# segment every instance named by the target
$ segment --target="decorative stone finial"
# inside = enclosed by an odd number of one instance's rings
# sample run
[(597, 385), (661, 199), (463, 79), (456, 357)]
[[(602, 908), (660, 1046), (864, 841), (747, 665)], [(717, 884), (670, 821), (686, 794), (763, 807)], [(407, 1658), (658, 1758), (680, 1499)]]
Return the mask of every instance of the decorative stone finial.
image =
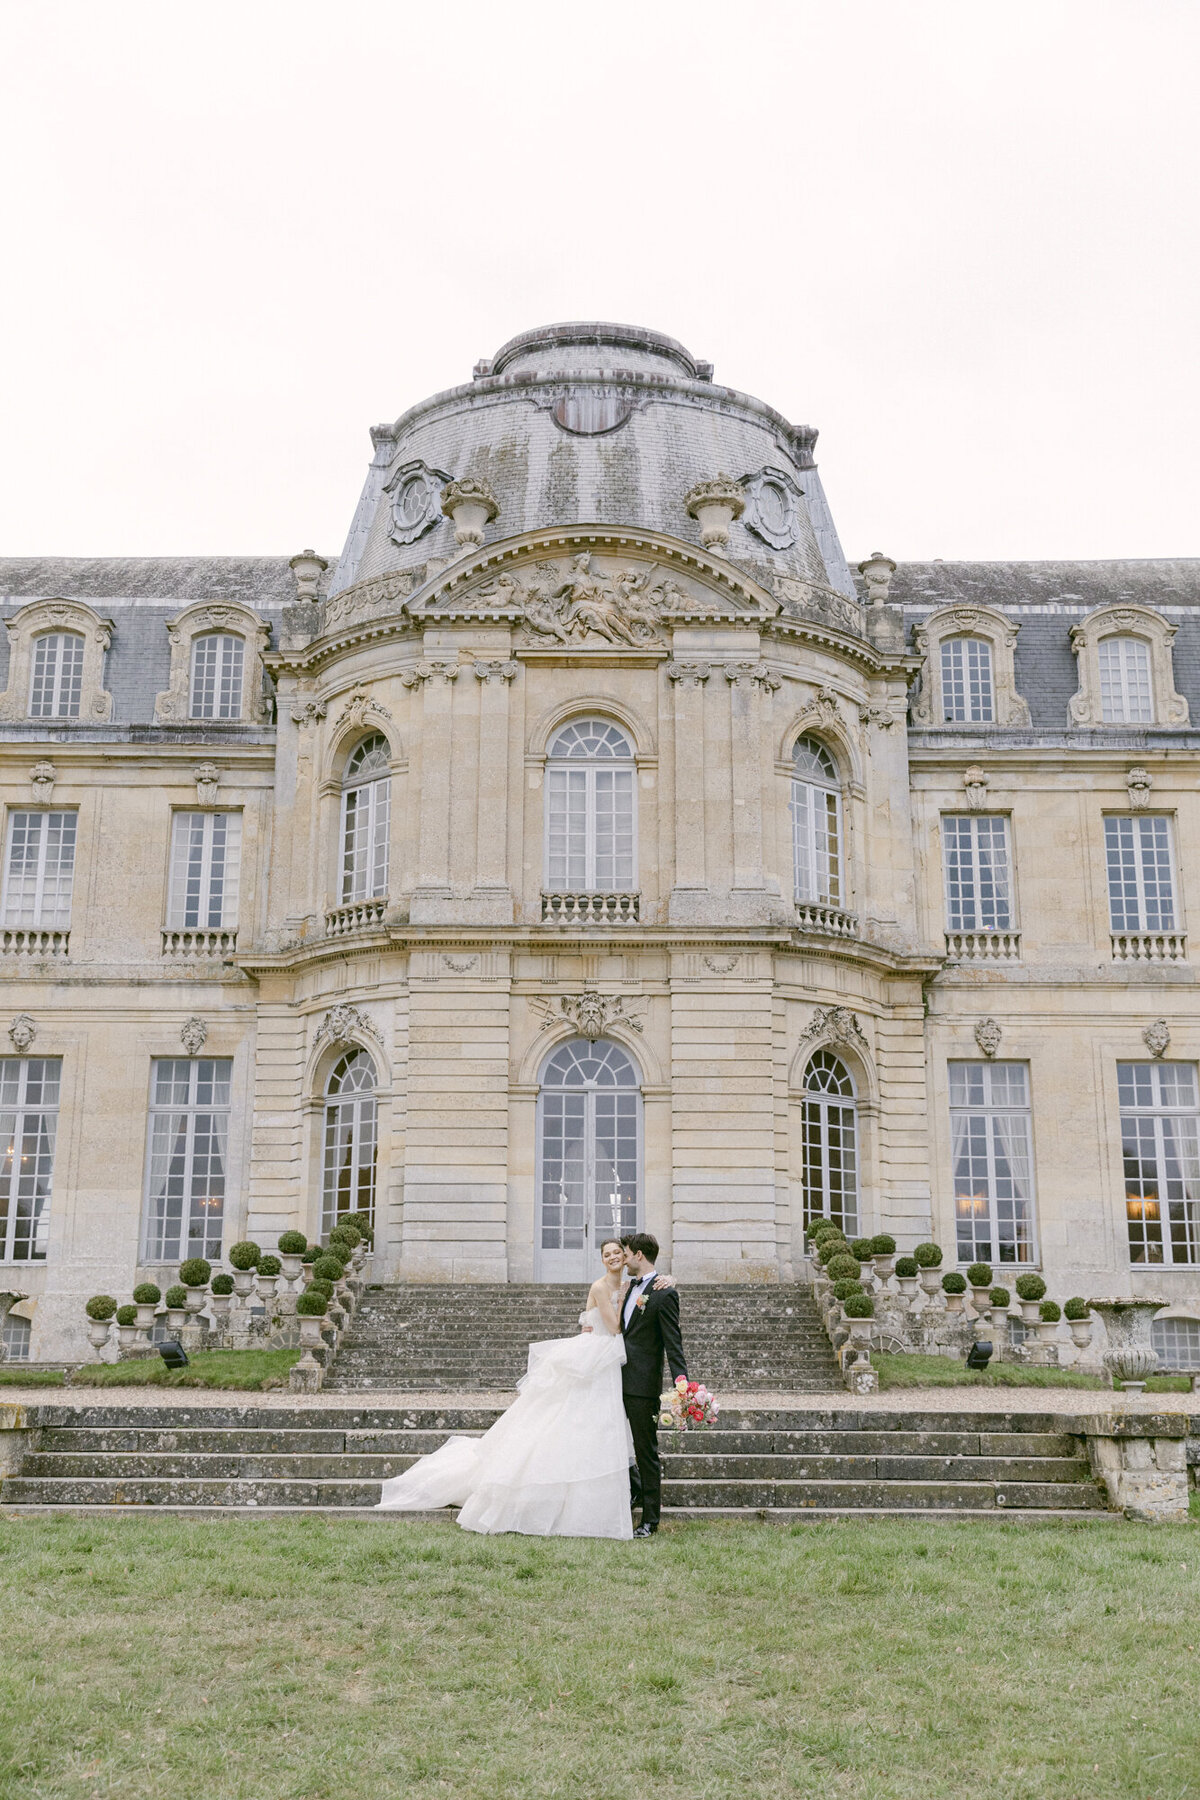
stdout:
[(881, 552), (875, 551), (865, 560), (857, 566), (866, 583), (868, 592), (868, 603), (873, 606), (886, 604), (889, 598), (890, 580), (896, 569), (896, 563)]
[(193, 768), (193, 776), (196, 786), (197, 802), (202, 807), (214, 807), (217, 803), (218, 790), (220, 779), (220, 771), (213, 762), (205, 762)]
[(310, 549), (306, 549), (291, 559), (289, 565), (292, 571), (297, 591), (297, 597), (300, 602), (313, 602), (317, 600), (320, 577), (328, 567), (328, 562)]
[(471, 476), (447, 484), (441, 494), (441, 510), (454, 523), (456, 544), (465, 547), (483, 544), (485, 525), (498, 517), (499, 505), (488, 483)]
[(999, 1050), (1002, 1036), (1002, 1028), (995, 1018), (989, 1016), (975, 1024), (974, 1035), (979, 1048), (985, 1057), (990, 1060), (995, 1058)]
[(987, 802), (988, 776), (980, 766), (970, 766), (963, 773), (963, 786), (968, 810), (981, 811)]
[(1134, 767), (1127, 770), (1126, 783), (1131, 809), (1140, 810), (1149, 806), (1151, 794), (1152, 777), (1144, 767)]
[(745, 498), (741, 485), (727, 475), (719, 474), (716, 479), (695, 484), (683, 498), (686, 512), (699, 524), (701, 541), (705, 548), (722, 549), (728, 545), (730, 524), (742, 515), (745, 508)]
[(16, 1051), (20, 1054), (26, 1054), (31, 1047), (37, 1034), (37, 1027), (33, 1018), (28, 1013), (19, 1013), (13, 1019), (8, 1029), (8, 1034)]
[(1153, 1057), (1161, 1058), (1170, 1046), (1171, 1036), (1170, 1030), (1165, 1019), (1160, 1018), (1147, 1025), (1142, 1034), (1143, 1041)]
[(56, 768), (51, 762), (43, 760), (35, 763), (30, 770), (30, 778), (35, 802), (50, 803), (56, 779)]
[(208, 1038), (208, 1028), (205, 1021), (197, 1016), (191, 1016), (183, 1025), (180, 1032), (180, 1037), (184, 1050), (189, 1057), (197, 1056)]

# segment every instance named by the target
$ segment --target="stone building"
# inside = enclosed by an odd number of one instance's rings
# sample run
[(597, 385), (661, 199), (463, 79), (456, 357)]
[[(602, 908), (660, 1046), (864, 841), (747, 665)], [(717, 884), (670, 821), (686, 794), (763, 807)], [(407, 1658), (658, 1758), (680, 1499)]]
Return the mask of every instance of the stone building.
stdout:
[(904, 1249), (932, 1235), (962, 1262), (1043, 1269), (1053, 1294), (1159, 1290), (1185, 1307), (1200, 1301), (1199, 1016), (1186, 910), (1200, 904), (1200, 562), (846, 565), (814, 460), (816, 432), (729, 388), (673, 340), (640, 329), (579, 323), (524, 333), (455, 387), (372, 432), (375, 455), (341, 557), (0, 561), (5, 628), (0, 757), (5, 823), (1, 916), (4, 1290), (21, 1296), (6, 1326), (11, 1351), (49, 1358), (82, 1350), (82, 1299), (293, 1225), (312, 1235), (348, 1206), (375, 1207), (378, 1275), (409, 1281), (584, 1281), (612, 1224), (652, 1228), (680, 1280), (788, 1280), (799, 1272), (806, 1212), (831, 1211), (852, 1231), (891, 1231)]

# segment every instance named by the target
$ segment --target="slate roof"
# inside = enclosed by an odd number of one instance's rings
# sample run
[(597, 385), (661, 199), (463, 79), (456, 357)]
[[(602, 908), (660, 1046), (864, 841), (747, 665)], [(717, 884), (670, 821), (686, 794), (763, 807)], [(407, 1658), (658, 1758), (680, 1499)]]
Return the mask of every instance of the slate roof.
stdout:
[(34, 598), (51, 597), (81, 599), (103, 610), (115, 604), (165, 603), (175, 612), (202, 599), (237, 601), (260, 610), (278, 608), (295, 600), (296, 592), (289, 557), (236, 557), (102, 558), (0, 558), (0, 603), (10, 612), (12, 600), (22, 604)]

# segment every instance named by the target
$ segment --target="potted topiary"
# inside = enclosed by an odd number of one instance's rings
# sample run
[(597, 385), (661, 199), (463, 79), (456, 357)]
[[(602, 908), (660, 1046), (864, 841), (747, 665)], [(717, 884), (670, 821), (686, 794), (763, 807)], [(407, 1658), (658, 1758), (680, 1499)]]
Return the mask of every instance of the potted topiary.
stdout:
[(865, 1293), (850, 1296), (842, 1305), (842, 1310), (848, 1325), (851, 1347), (861, 1351), (869, 1346), (875, 1309), (873, 1297)]
[(183, 1328), (187, 1314), (188, 1290), (179, 1283), (167, 1288), (164, 1298), (166, 1310), (166, 1321), (169, 1329), (176, 1332)]
[(990, 1306), (990, 1290), (993, 1279), (993, 1271), (989, 1264), (981, 1262), (971, 1264), (966, 1273), (971, 1290), (971, 1303), (977, 1315), (982, 1318)]
[(843, 1302), (853, 1294), (860, 1294), (864, 1291), (861, 1282), (848, 1278), (842, 1278), (832, 1283), (832, 1290), (833, 1294), (839, 1302)]
[(186, 1310), (194, 1314), (202, 1311), (205, 1304), (207, 1286), (212, 1274), (211, 1264), (205, 1258), (192, 1258), (183, 1262), (179, 1271), (179, 1282), (187, 1289)]
[(835, 1283), (843, 1279), (861, 1280), (862, 1267), (858, 1260), (847, 1252), (842, 1253), (834, 1257), (827, 1266), (826, 1272), (830, 1280)]
[(360, 1232), (365, 1247), (369, 1249), (373, 1246), (374, 1230), (373, 1223), (370, 1213), (359, 1210), (347, 1215), (346, 1222), (352, 1225)]
[(876, 1276), (885, 1284), (893, 1275), (896, 1246), (895, 1238), (885, 1232), (872, 1238), (870, 1251)]
[(990, 1300), (993, 1330), (1005, 1342), (1007, 1337), (1007, 1328), (1011, 1298), (1009, 1290), (1001, 1286), (994, 1286), (990, 1293)]
[(213, 1276), (210, 1286), (210, 1307), (217, 1323), (221, 1325), (229, 1316), (234, 1290), (234, 1279), (229, 1273), (219, 1273)]
[(1036, 1274), (1030, 1273), (1018, 1277), (1015, 1284), (1016, 1292), (1021, 1305), (1022, 1318), (1027, 1324), (1036, 1325), (1039, 1315), (1039, 1304), (1046, 1294), (1046, 1285), (1043, 1279)]
[(1085, 1349), (1091, 1344), (1093, 1328), (1087, 1301), (1082, 1297), (1077, 1296), (1068, 1299), (1063, 1310), (1065, 1318), (1068, 1324), (1073, 1342), (1078, 1349)]
[(254, 1272), (262, 1254), (260, 1247), (251, 1241), (243, 1241), (234, 1245), (229, 1253), (229, 1261), (234, 1272), (234, 1283), (235, 1291), (239, 1298), (245, 1299), (251, 1295), (254, 1284)]
[(903, 1299), (910, 1301), (915, 1298), (918, 1288), (919, 1266), (913, 1256), (900, 1256), (895, 1263), (895, 1272), (898, 1290)]
[(278, 1257), (269, 1254), (265, 1254), (260, 1257), (256, 1270), (258, 1295), (265, 1302), (272, 1300), (276, 1294), (278, 1279), (282, 1269), (282, 1263)]
[(966, 1277), (956, 1271), (949, 1271), (942, 1277), (941, 1286), (946, 1298), (946, 1308), (948, 1313), (962, 1313), (964, 1306), (964, 1300), (967, 1284)]
[(826, 1234), (821, 1241), (818, 1253), (819, 1260), (825, 1268), (836, 1255), (849, 1253), (849, 1247), (845, 1239), (840, 1235)]
[(322, 1253), (319, 1245), (308, 1245), (300, 1260), (301, 1264), (300, 1272), (303, 1284), (306, 1288), (312, 1282), (313, 1266)]
[(926, 1295), (932, 1297), (939, 1292), (941, 1281), (938, 1271), (942, 1261), (943, 1254), (939, 1246), (931, 1242), (917, 1245), (913, 1254), (918, 1267), (921, 1286)]
[(155, 1317), (156, 1308), (162, 1297), (160, 1288), (152, 1282), (145, 1282), (137, 1285), (133, 1291), (133, 1300), (137, 1306), (137, 1326), (144, 1331), (152, 1328)]
[(278, 1237), (278, 1250), (284, 1278), (289, 1284), (294, 1282), (300, 1277), (303, 1256), (308, 1247), (306, 1237), (298, 1231), (285, 1231)]
[(1036, 1330), (1038, 1341), (1042, 1343), (1050, 1343), (1055, 1339), (1062, 1314), (1061, 1309), (1055, 1301), (1046, 1299), (1041, 1302), (1039, 1308), (1039, 1316)]
[(110, 1335), (111, 1323), (117, 1310), (118, 1303), (114, 1297), (106, 1294), (98, 1294), (93, 1296), (86, 1302), (85, 1309), (88, 1321), (88, 1335), (91, 1346), (98, 1351), (106, 1345)]
[(327, 1297), (310, 1285), (308, 1289), (297, 1297), (296, 1308), (300, 1323), (301, 1346), (310, 1350), (320, 1345), (322, 1327), (328, 1308)]
[(137, 1339), (138, 1308), (133, 1304), (125, 1304), (118, 1307), (115, 1315), (118, 1331), (118, 1344), (121, 1349), (133, 1347)]

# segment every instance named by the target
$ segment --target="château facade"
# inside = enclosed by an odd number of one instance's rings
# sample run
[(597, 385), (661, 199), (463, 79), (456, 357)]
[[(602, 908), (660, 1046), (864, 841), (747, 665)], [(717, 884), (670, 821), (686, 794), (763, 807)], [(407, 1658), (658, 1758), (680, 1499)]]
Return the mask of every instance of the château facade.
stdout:
[(1200, 1009), (1187, 918), (1200, 893), (1200, 562), (846, 564), (814, 460), (816, 432), (729, 388), (676, 342), (643, 329), (587, 323), (524, 333), (455, 387), (372, 432), (375, 454), (341, 557), (0, 561), (0, 776), (3, 804), (0, 1288), (17, 1297), (5, 1330), (14, 1355), (83, 1354), (83, 1300), (293, 1226), (313, 1236), (345, 1209), (374, 1208), (377, 1280), (583, 1282), (612, 1226), (651, 1228), (680, 1281), (795, 1278), (813, 1211), (910, 1246), (932, 1235), (960, 1262), (1042, 1270), (1055, 1294), (1156, 1293), (1200, 1317)]

